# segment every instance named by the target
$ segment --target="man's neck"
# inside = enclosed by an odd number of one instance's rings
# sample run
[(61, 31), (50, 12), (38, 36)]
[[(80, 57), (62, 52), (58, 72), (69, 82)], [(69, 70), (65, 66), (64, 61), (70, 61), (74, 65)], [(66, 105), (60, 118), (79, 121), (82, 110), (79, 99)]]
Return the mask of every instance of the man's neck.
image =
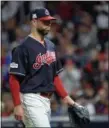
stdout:
[(44, 42), (44, 36), (39, 35), (37, 32), (31, 32), (30, 36), (31, 36), (37, 40), (42, 43)]

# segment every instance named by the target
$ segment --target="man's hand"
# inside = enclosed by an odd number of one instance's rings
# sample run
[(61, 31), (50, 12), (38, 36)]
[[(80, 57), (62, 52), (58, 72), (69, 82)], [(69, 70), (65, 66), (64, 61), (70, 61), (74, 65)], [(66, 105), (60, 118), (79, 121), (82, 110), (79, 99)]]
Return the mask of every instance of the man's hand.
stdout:
[(68, 109), (68, 113), (71, 124), (72, 127), (75, 128), (80, 128), (89, 127), (85, 125), (88, 125), (90, 122), (90, 118), (89, 113), (87, 108), (80, 105), (76, 103), (72, 106), (69, 106)]
[(69, 105), (73, 105), (72, 106), (76, 103), (69, 97), (71, 96), (66, 96), (63, 100), (63, 102)]
[(17, 105), (19, 106), (15, 106), (14, 111), (14, 115), (17, 121), (18, 120), (23, 120), (24, 114), (24, 113), (22, 105)]

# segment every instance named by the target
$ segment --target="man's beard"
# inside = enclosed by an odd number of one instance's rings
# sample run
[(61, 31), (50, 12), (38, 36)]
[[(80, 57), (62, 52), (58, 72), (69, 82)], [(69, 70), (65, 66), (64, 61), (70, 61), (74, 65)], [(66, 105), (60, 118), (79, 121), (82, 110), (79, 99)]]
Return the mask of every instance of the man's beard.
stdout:
[(37, 32), (42, 36), (43, 36), (47, 35), (49, 31), (41, 29), (37, 29)]

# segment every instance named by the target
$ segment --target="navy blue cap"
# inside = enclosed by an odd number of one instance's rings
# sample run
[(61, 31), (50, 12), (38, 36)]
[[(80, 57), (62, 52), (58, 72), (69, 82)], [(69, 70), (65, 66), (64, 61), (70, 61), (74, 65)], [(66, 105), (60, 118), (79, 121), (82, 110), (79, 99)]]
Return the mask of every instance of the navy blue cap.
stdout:
[(50, 15), (49, 11), (45, 8), (41, 8), (39, 9), (35, 9), (35, 10), (31, 12), (30, 16), (30, 20), (36, 19), (43, 20), (55, 20), (55, 18)]

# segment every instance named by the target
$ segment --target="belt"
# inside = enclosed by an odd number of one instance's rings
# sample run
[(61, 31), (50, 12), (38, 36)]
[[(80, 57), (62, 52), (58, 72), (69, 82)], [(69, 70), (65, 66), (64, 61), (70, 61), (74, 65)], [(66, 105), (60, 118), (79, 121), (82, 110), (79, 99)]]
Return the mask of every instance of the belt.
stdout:
[(53, 93), (54, 92), (40, 92), (41, 97), (42, 96), (50, 99), (52, 97)]

